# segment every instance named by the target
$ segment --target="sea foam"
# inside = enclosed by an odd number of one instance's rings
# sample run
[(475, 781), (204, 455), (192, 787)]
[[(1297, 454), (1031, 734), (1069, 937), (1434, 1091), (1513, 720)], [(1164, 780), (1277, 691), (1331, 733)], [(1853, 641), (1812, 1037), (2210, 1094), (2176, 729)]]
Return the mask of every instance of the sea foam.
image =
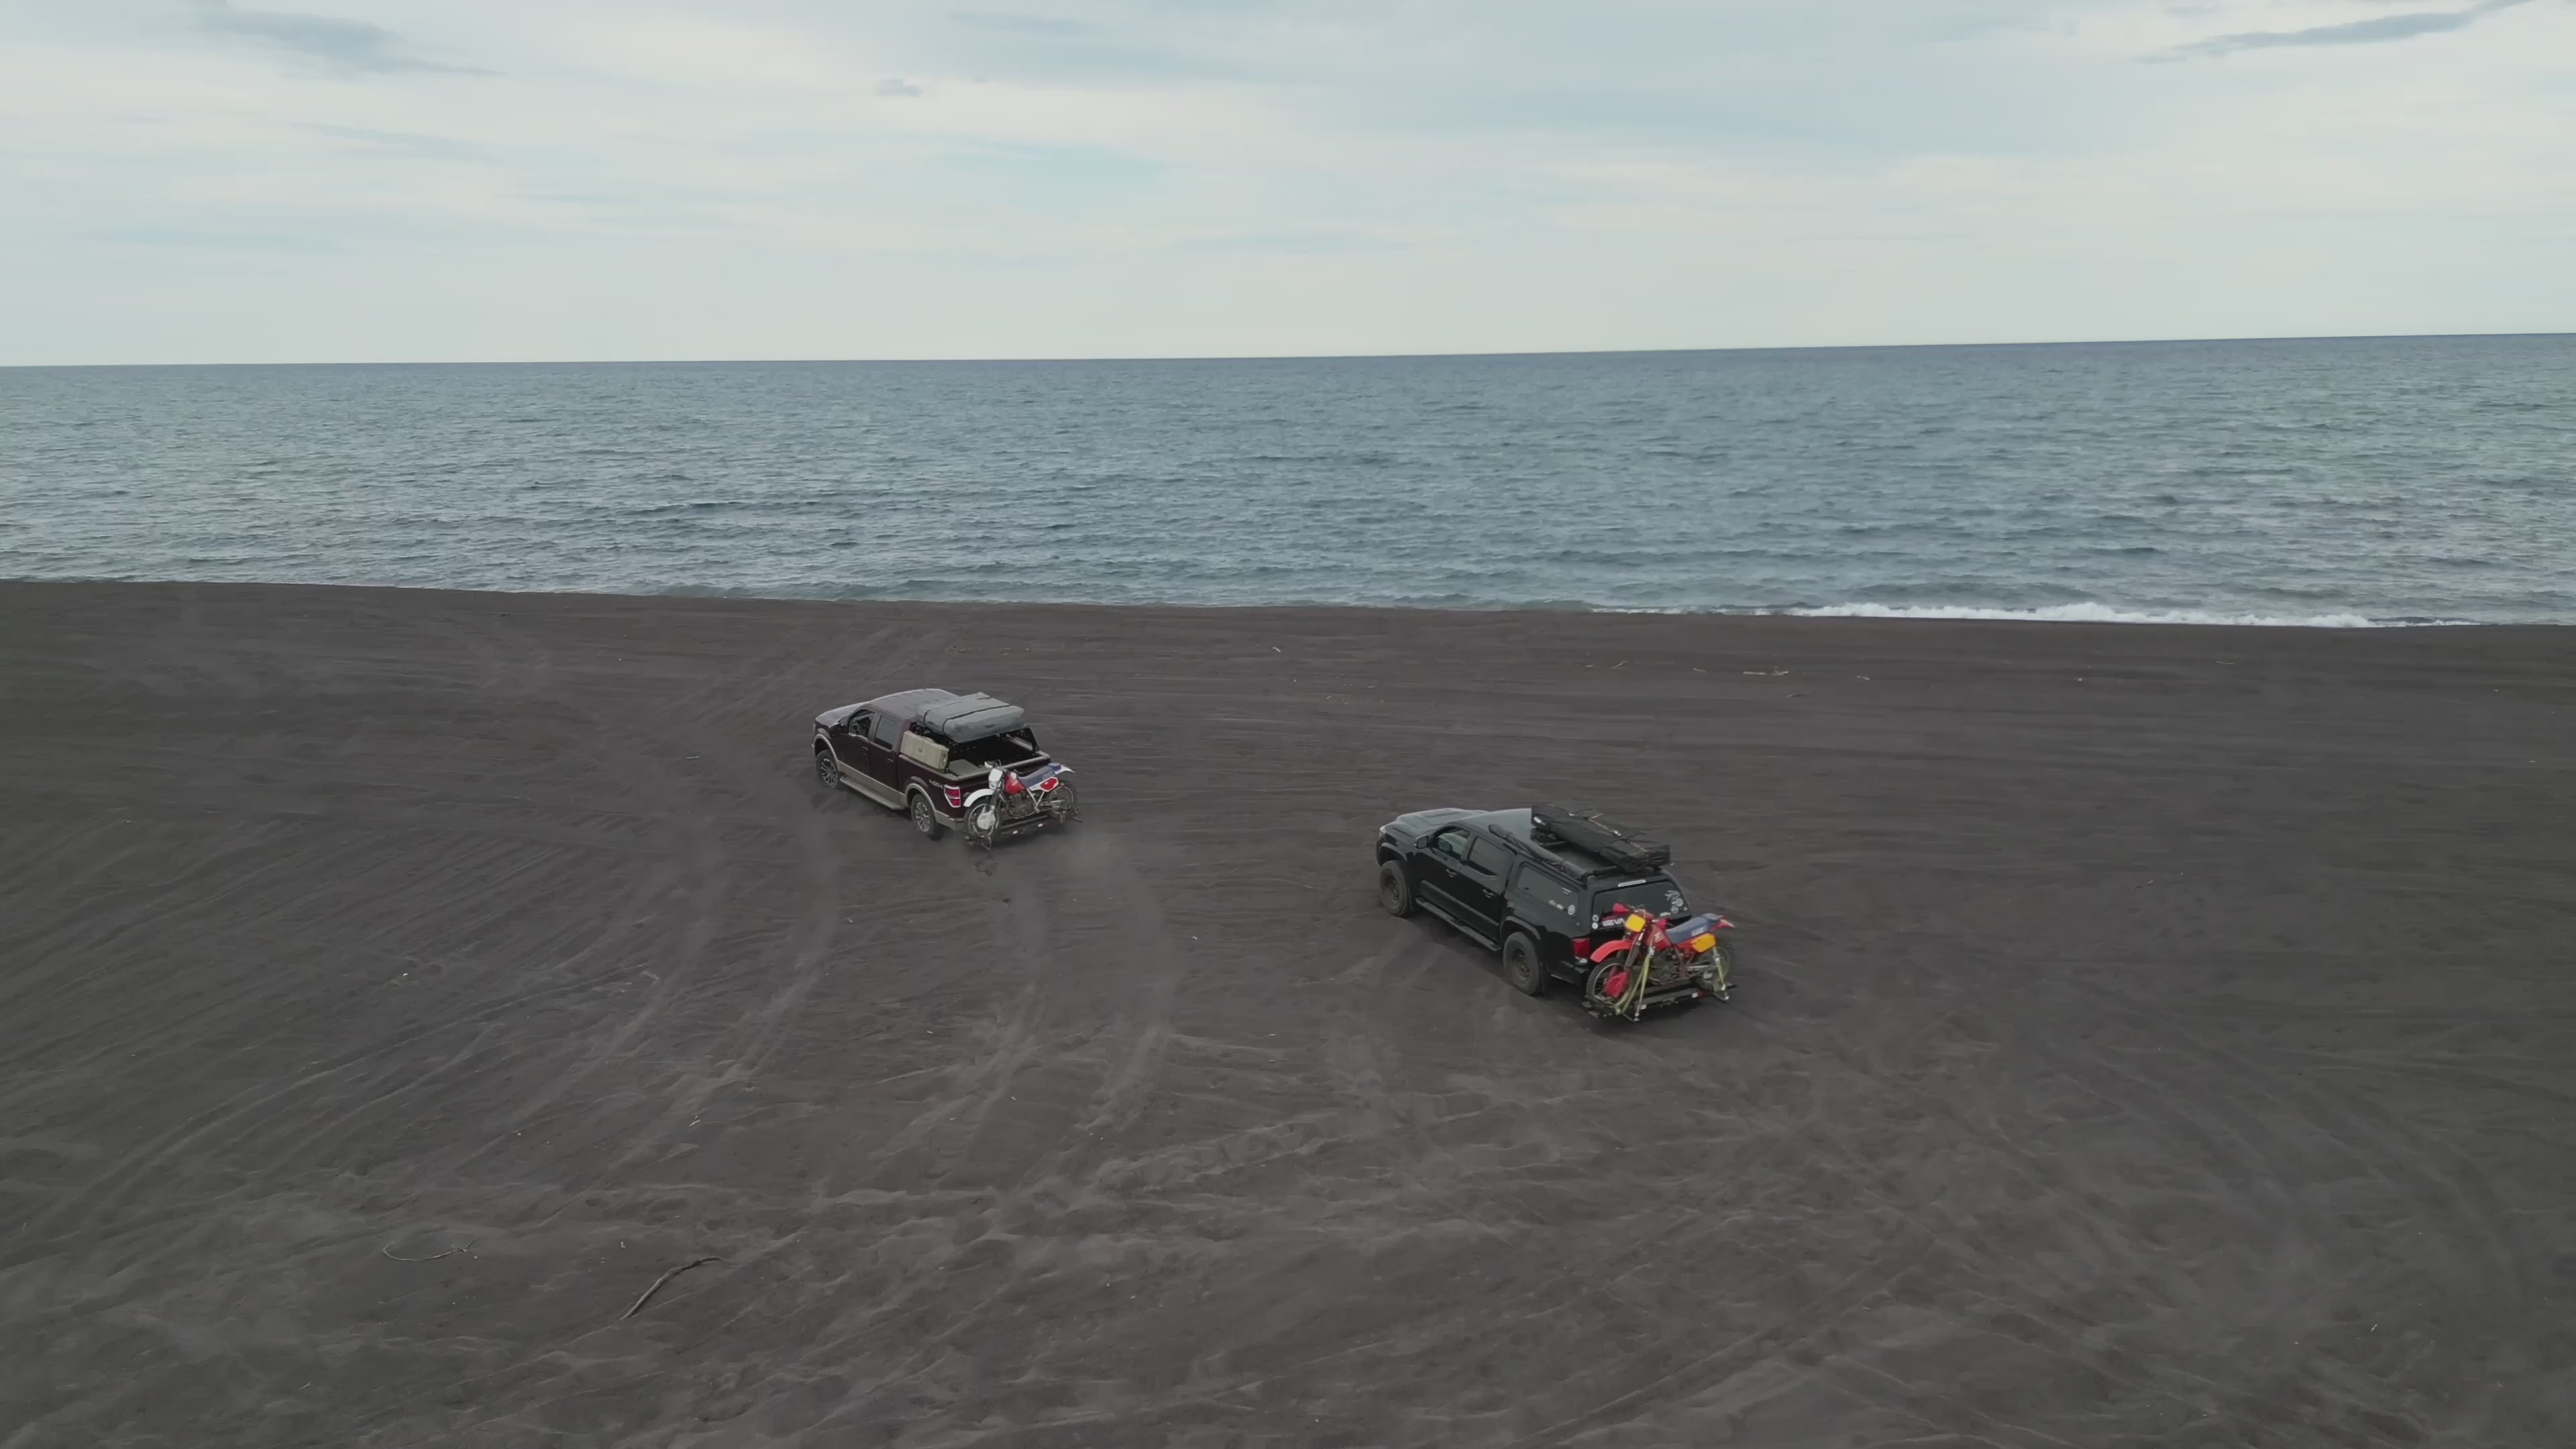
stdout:
[(1764, 612), (1809, 617), (2098, 623), (2321, 628), (2332, 629), (2451, 626), (2474, 621), (2424, 618), (2375, 618), (2355, 613), (2273, 614), (2194, 609), (2131, 609), (2095, 602), (2078, 603), (2025, 609), (1930, 605), (1901, 606), (1870, 603), (1851, 603), (1811, 607), (1789, 607)]

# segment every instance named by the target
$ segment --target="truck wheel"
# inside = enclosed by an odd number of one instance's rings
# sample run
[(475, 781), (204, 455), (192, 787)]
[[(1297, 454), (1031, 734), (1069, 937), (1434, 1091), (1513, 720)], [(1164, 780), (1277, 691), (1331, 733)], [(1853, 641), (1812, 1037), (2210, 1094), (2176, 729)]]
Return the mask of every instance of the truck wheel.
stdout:
[(842, 786), (834, 759), (827, 749), (818, 746), (814, 752), (814, 761), (818, 781), (828, 790), (836, 790)]
[(926, 795), (914, 790), (910, 797), (908, 813), (915, 828), (926, 838), (933, 840), (941, 838), (943, 829)]
[(1400, 861), (1382, 861), (1378, 875), (1378, 893), (1382, 905), (1392, 916), (1409, 917), (1415, 913), (1417, 905), (1409, 875)]
[(1506, 938), (1502, 952), (1503, 964), (1507, 978), (1516, 989), (1532, 997), (1544, 996), (1549, 984), (1548, 973), (1540, 961), (1533, 941), (1527, 934), (1516, 932)]

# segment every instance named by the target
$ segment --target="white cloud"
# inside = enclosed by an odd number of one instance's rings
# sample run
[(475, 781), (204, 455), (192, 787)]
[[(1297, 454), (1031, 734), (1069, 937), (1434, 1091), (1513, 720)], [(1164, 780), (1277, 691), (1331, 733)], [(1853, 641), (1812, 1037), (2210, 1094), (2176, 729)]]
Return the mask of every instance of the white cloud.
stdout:
[(201, 5), (20, 0), (0, 24), (0, 362), (417, 358), (1068, 355), (1524, 349), (2576, 328), (2576, 101), (2553, 58), (2576, 52), (2576, 5), (2476, 5), (2475, 24), (2377, 26), (2375, 43), (2242, 43), (2443, 11), (2441, 4), (2235, 0), (2185, 7), (2111, 0), (1852, 0), (1830, 7), (1677, 0), (1179, 3), (864, 6), (760, 0), (731, 5), (341, 3)]

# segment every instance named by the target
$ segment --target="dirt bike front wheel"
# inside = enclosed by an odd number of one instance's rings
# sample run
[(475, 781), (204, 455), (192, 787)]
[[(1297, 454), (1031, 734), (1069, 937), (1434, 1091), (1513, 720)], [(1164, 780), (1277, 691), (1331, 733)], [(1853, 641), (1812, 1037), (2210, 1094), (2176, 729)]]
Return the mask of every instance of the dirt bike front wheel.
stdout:
[(1632, 953), (1628, 956), (1614, 957), (1597, 965), (1586, 980), (1586, 1000), (1597, 1009), (1621, 1016), (1634, 1016), (1645, 988), (1642, 978), (1647, 966)]

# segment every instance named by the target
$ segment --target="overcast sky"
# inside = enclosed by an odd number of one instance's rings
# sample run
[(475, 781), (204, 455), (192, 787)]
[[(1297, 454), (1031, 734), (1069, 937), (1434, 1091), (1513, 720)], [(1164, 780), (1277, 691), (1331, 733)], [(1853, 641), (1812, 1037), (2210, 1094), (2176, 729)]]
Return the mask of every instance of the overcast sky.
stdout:
[(1222, 355), (1597, 349), (2576, 329), (2576, 4), (2566, 0), (1213, 0), (840, 0), (394, 0), (0, 0), (0, 362)]

